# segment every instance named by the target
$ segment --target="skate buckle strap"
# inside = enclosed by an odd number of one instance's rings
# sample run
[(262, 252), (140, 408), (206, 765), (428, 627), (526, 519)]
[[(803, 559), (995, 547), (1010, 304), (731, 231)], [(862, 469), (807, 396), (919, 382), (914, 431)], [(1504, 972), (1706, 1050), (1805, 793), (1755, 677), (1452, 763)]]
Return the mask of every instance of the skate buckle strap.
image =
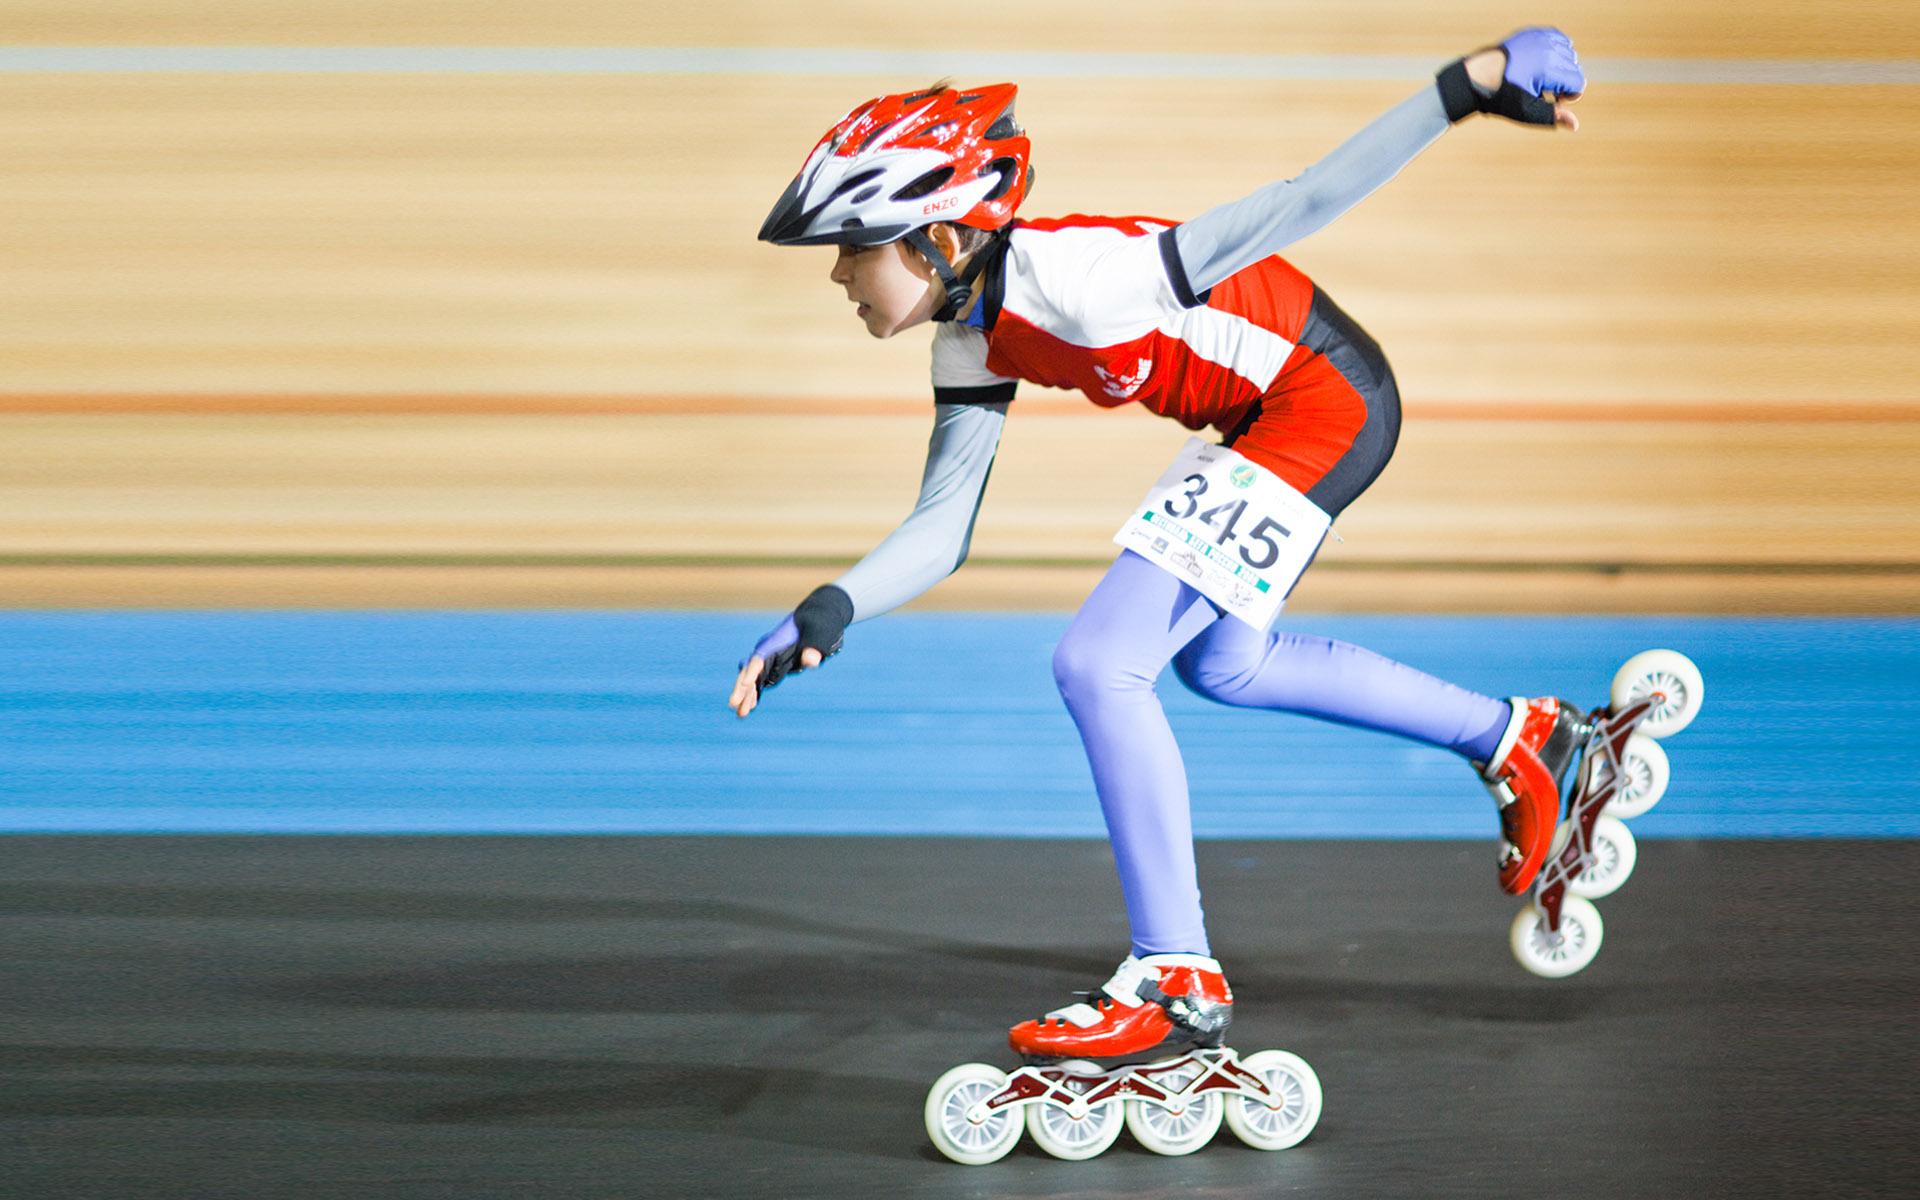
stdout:
[(1231, 1022), (1231, 1006), (1192, 997), (1167, 995), (1153, 979), (1145, 979), (1139, 985), (1137, 993), (1140, 999), (1160, 1006), (1175, 1026), (1185, 1031), (1203, 1044), (1216, 1044)]
[(1136, 993), (1141, 981), (1152, 982), (1158, 979), (1158, 971), (1144, 963), (1136, 956), (1129, 955), (1117, 968), (1113, 976), (1096, 992), (1086, 993), (1091, 999), (1106, 996), (1128, 1007), (1137, 1007), (1141, 1002)]

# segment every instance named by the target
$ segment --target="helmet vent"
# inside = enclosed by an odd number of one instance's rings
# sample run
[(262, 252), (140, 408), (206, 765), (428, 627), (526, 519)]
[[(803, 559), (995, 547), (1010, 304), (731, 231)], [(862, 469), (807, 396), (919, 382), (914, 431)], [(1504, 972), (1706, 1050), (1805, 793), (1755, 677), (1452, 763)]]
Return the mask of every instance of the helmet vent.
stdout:
[(890, 130), (899, 123), (899, 117), (876, 126), (864, 137), (855, 151), (856, 154), (863, 152), (877, 139)]
[(878, 185), (871, 185), (852, 197), (852, 204), (863, 204), (873, 199), (883, 189)]
[(928, 195), (945, 185), (956, 174), (952, 166), (942, 166), (899, 189), (891, 198), (896, 201), (915, 199)]
[(1007, 194), (1012, 188), (1018, 177), (1018, 163), (1013, 157), (1000, 157), (989, 163), (986, 170), (1000, 172), (1000, 178), (989, 192), (982, 198), (982, 202), (991, 202)]
[(827, 198), (831, 199), (836, 198), (872, 182), (883, 174), (883, 170), (879, 168), (872, 168), (857, 173), (842, 181)]
[(1010, 138), (1020, 135), (1022, 131), (1010, 111), (1001, 115), (987, 130), (984, 135), (986, 140), (995, 141)]

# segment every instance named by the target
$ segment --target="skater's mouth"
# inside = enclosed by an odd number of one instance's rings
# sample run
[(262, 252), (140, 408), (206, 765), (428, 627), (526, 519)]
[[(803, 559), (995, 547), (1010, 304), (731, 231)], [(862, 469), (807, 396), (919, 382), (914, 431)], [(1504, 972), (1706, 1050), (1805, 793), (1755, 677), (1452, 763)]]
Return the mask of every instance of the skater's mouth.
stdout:
[(871, 310), (871, 305), (864, 303), (857, 305), (856, 313), (857, 317), (862, 318), (866, 317)]

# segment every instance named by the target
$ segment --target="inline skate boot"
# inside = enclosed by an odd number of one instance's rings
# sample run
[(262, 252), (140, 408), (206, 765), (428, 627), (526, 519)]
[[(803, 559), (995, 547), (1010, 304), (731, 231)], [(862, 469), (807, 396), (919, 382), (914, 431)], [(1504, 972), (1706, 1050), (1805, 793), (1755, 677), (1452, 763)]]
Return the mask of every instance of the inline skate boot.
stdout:
[(1215, 959), (1199, 955), (1163, 954), (1138, 958), (1130, 955), (1101, 988), (1077, 994), (1082, 1000), (1012, 1028), (1009, 1033), (1009, 1047), (1026, 1058), (1106, 1057), (1138, 1053), (1168, 1041), (1185, 1040), (1208, 1048), (1220, 1046), (1231, 1019), (1232, 993)]
[(1569, 766), (1590, 731), (1577, 708), (1559, 699), (1512, 697), (1511, 717), (1492, 758), (1479, 769), (1499, 810), (1503, 837), (1499, 873), (1499, 885), (1510, 894), (1524, 894), (1545, 862), (1561, 806), (1561, 785)]

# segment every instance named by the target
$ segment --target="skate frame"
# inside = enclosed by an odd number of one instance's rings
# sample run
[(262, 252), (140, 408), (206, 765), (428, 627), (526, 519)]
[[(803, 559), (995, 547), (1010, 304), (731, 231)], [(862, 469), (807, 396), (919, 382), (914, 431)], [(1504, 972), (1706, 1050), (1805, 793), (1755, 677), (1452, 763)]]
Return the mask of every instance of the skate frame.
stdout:
[[(1532, 887), (1533, 906), (1542, 916), (1549, 947), (1557, 948), (1563, 940), (1560, 930), (1562, 904), (1569, 884), (1593, 864), (1592, 838), (1594, 826), (1603, 809), (1624, 790), (1629, 782), (1625, 765), (1627, 741), (1661, 698), (1657, 696), (1637, 702), (1618, 713), (1598, 709), (1589, 716), (1590, 730), (1584, 743), (1571, 796), (1567, 804), (1570, 833), (1564, 846), (1542, 868)], [(1594, 787), (1596, 753), (1611, 768), (1604, 782)]]
[[(1131, 1099), (1142, 1100), (1172, 1109), (1210, 1091), (1245, 1096), (1273, 1108), (1283, 1106), (1286, 1100), (1274, 1093), (1261, 1077), (1241, 1066), (1235, 1050), (1223, 1048), (1196, 1048), (1177, 1057), (1148, 1064), (1123, 1064), (1088, 1072), (1057, 1064), (1027, 1064), (1009, 1074), (1005, 1088), (975, 1105), (966, 1113), (968, 1121), (980, 1122), (1005, 1108), (1048, 1102), (1061, 1106), (1074, 1118), (1083, 1117), (1100, 1105)], [(1200, 1073), (1183, 1085), (1178, 1078), (1198, 1065)], [(1087, 1090), (1075, 1090), (1068, 1081), (1080, 1083)]]

